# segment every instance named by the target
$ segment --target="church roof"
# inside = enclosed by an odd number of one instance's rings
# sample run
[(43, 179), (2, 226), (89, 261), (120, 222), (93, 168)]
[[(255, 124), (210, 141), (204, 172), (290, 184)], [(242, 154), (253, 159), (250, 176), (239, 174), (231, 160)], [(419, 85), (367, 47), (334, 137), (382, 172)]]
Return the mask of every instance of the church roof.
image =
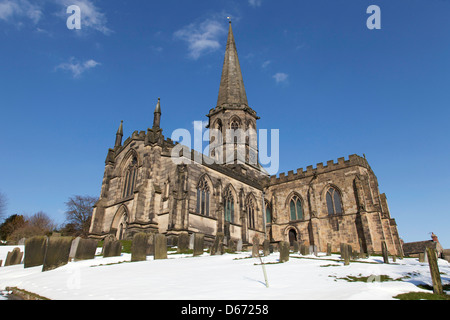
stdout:
[(229, 31), (224, 61), (217, 105), (219, 107), (239, 107), (243, 108), (248, 107), (248, 103), (238, 56), (234, 36), (230, 20)]

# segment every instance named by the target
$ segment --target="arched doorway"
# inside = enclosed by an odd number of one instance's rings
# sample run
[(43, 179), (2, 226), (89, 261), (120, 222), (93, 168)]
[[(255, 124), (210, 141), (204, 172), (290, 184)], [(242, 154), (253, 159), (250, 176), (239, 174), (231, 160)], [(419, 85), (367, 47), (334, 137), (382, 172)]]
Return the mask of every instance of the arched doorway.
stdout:
[(116, 213), (111, 226), (111, 233), (114, 234), (117, 240), (122, 240), (125, 238), (128, 224), (128, 214), (127, 209), (125, 206), (121, 206)]
[(297, 235), (297, 231), (294, 229), (290, 229), (288, 233), (289, 240), (290, 246), (293, 246), (294, 244), (294, 242), (298, 241)]

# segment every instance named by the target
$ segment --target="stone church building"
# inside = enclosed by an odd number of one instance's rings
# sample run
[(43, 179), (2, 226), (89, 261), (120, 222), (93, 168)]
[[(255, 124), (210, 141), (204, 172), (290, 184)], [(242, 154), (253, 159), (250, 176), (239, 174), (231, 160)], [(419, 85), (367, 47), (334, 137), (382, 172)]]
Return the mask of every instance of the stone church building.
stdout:
[(142, 232), (166, 234), (170, 244), (174, 243), (181, 232), (205, 234), (205, 240), (212, 241), (218, 232), (225, 234), (225, 240), (241, 240), (245, 244), (251, 244), (255, 236), (275, 243), (281, 241), (299, 241), (306, 245), (315, 245), (323, 253), (330, 242), (333, 251), (339, 251), (340, 243), (349, 243), (355, 249), (363, 248), (367, 253), (380, 252), (384, 240), (391, 254), (400, 254), (402, 250), (395, 220), (391, 218), (385, 194), (380, 194), (377, 178), (365, 158), (355, 155), (322, 164), (270, 177), (258, 163), (258, 146), (252, 143), (256, 139), (234, 139), (231, 148), (225, 149), (224, 137), (240, 129), (256, 131), (258, 116), (248, 103), (231, 24), (230, 24), (217, 106), (209, 111), (210, 153), (207, 157), (165, 138), (161, 126), (162, 107), (159, 98), (154, 114), (153, 126), (145, 131), (136, 131), (123, 142), (123, 122), (117, 132), (114, 148), (108, 150), (100, 197), (94, 208), (90, 230), (90, 238), (103, 239), (111, 233), (119, 239), (130, 239), (134, 234)]

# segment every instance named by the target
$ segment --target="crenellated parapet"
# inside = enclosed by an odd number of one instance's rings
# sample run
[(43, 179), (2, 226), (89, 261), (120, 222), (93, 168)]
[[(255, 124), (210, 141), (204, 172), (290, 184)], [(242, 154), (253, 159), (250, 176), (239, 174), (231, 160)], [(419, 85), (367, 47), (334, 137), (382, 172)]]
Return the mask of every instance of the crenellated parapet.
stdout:
[(312, 165), (308, 166), (305, 170), (302, 168), (297, 169), (295, 173), (293, 169), (287, 173), (280, 173), (278, 177), (275, 175), (270, 177), (270, 178), (267, 182), (268, 186), (274, 185), (314, 176), (315, 175), (321, 174), (354, 166), (360, 166), (372, 171), (368, 162), (365, 158), (355, 154), (349, 156), (347, 161), (344, 157), (338, 158), (337, 163), (332, 160), (327, 161), (326, 165), (323, 163), (318, 163), (315, 168)]

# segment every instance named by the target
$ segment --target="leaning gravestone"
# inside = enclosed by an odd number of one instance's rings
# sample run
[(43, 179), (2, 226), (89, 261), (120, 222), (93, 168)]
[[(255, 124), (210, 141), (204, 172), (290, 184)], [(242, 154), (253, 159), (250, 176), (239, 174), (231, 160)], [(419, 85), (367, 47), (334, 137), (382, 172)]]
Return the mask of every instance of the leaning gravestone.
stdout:
[(203, 255), (204, 251), (203, 252), (204, 246), (204, 234), (195, 233), (194, 236), (194, 241), (193, 248), (194, 252), (193, 254), (194, 256), (198, 256)]
[(69, 262), (69, 257), (72, 241), (72, 237), (49, 237), (48, 243), (45, 257), (42, 271), (49, 271), (55, 269), (64, 265)]
[(83, 239), (79, 237), (78, 237), (74, 240), (73, 240), (69, 256), (69, 259), (73, 259), (74, 261), (78, 261), (94, 259), (97, 248), (97, 246), (98, 242), (96, 240), (92, 239)]
[(131, 251), (131, 260), (132, 262), (141, 261), (146, 261), (147, 254), (148, 250), (148, 242), (149, 234), (143, 233), (139, 233), (134, 235), (132, 242)]
[(279, 244), (279, 248), (280, 256), (279, 261), (282, 263), (289, 261), (289, 258), (290, 246), (289, 242), (283, 241), (282, 240)]
[(222, 232), (218, 232), (215, 238), (215, 240), (213, 245), (211, 248), (211, 255), (222, 255), (223, 253), (223, 243), (224, 235)]
[(177, 253), (187, 253), (189, 249), (189, 244), (190, 240), (189, 235), (187, 232), (183, 232), (178, 236)]
[(167, 239), (165, 235), (163, 234), (155, 234), (154, 237), (154, 258), (155, 260), (162, 259), (167, 259)]
[(27, 239), (25, 243), (24, 264), (24, 268), (36, 267), (44, 264), (44, 262), (47, 246), (47, 237), (43, 236), (38, 236)]
[(20, 248), (14, 248), (13, 251), (9, 252), (8, 251), (7, 257), (5, 262), (5, 266), (8, 266), (17, 265), (21, 263), (23, 255), (23, 252), (20, 251)]

